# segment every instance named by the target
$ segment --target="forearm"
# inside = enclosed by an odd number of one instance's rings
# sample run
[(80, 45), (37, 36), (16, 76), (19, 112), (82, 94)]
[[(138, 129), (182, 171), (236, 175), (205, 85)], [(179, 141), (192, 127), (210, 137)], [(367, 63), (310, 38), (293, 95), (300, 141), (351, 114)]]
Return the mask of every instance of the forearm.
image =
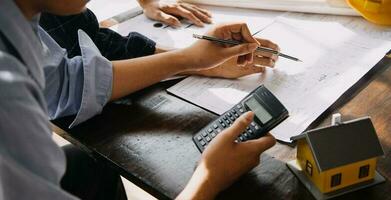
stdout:
[(111, 100), (117, 99), (144, 88), (149, 86), (173, 75), (184, 72), (190, 66), (187, 64), (189, 59), (187, 59), (183, 52), (184, 51), (173, 51), (162, 53), (157, 54), (150, 56), (126, 60), (116, 61), (112, 61), (113, 67), (113, 82)]
[[(208, 76), (208, 70), (190, 70), (188, 71), (187, 71), (177, 74), (178, 75), (193, 75)], [(175, 49), (169, 49), (165, 47), (159, 46), (157, 43), (154, 54), (156, 54), (172, 51)]]

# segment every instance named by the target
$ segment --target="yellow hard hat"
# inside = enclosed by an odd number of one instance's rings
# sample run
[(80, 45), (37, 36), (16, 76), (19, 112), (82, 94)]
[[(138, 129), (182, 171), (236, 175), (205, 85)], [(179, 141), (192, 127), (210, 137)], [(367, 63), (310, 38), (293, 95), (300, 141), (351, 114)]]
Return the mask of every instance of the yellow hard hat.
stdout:
[(367, 20), (377, 24), (384, 25), (391, 25), (391, 0), (346, 0), (349, 5), (363, 16)]

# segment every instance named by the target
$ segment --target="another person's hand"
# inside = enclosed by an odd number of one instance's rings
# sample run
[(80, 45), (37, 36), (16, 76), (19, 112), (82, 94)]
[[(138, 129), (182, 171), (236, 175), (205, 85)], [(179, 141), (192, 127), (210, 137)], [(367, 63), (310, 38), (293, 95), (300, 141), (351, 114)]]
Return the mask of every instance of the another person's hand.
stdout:
[[(233, 78), (237, 78), (248, 75), (256, 73), (261, 73), (265, 71), (265, 67), (269, 67), (273, 68), (278, 58), (277, 56), (269, 53), (260, 52), (256, 51), (254, 57), (253, 63), (248, 63), (244, 66), (238, 67), (236, 63), (236, 57), (231, 59), (216, 67), (210, 69), (202, 70), (193, 73), (195, 74), (210, 77)], [(258, 42), (259, 42), (261, 46), (270, 48), (279, 51), (278, 45), (268, 40), (256, 38)]]
[(193, 23), (198, 26), (203, 26), (204, 23), (208, 23), (208, 24), (212, 22), (210, 12), (206, 10), (195, 5), (190, 4), (181, 2), (180, 1), (171, 3), (172, 2), (163, 2), (159, 0), (138, 0), (140, 4), (143, 9), (146, 16), (152, 19), (160, 21), (174, 27), (180, 26), (181, 24), (178, 17), (181, 17), (187, 19)]
[(232, 24), (226, 24), (220, 25), (208, 32), (207, 35), (212, 36), (217, 38), (235, 40), (242, 42), (243, 44), (232, 46), (228, 46), (205, 40), (199, 40), (190, 46), (182, 50), (184, 57), (189, 63), (189, 70), (198, 70), (209, 69), (217, 66), (222, 64), (230, 59), (235, 58), (237, 66), (245, 66), (253, 62), (254, 52), (256, 48), (260, 45), (258, 41), (252, 36), (246, 24), (244, 23), (234, 23)]
[(253, 112), (247, 112), (237, 119), (230, 128), (229, 128), (217, 135), (204, 151), (200, 162), (191, 179), (186, 187), (178, 197), (177, 199), (212, 199), (221, 191), (226, 188), (242, 175), (258, 165), (260, 161), (260, 154), (274, 145), (275, 141), (274, 137), (269, 134), (261, 138), (240, 143), (234, 142), (237, 138), (246, 128), (252, 121), (254, 116)]

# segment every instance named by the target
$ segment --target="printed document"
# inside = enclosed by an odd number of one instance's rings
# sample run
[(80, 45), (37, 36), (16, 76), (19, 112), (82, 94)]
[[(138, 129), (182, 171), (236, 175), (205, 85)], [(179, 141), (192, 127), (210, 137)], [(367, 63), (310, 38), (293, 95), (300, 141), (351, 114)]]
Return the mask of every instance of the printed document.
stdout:
[(203, 27), (198, 27), (186, 20), (181, 20), (182, 26), (177, 28), (174, 28), (164, 24), (149, 19), (144, 15), (139, 15), (126, 21), (111, 27), (111, 29), (116, 31), (125, 37), (128, 33), (133, 31), (138, 32), (155, 41), (161, 47), (168, 49), (174, 49), (187, 47), (197, 40), (192, 37), (193, 34), (203, 34), (205, 33), (214, 26), (218, 24), (232, 22), (246, 22), (251, 32), (254, 33), (273, 22), (274, 18), (282, 14), (280, 12), (266, 11), (242, 9), (227, 8), (221, 7), (207, 7), (213, 14), (213, 24), (207, 24)]
[(238, 0), (183, 0), (186, 2), (200, 4), (219, 6), (234, 7), (240, 8), (261, 9), (266, 10), (289, 11), (310, 13), (331, 14), (339, 15), (343, 15), (358, 16), (358, 13), (348, 6), (345, 0)]
[(304, 62), (295, 62), (280, 57), (274, 69), (269, 68), (262, 74), (257, 74), (233, 80), (190, 76), (167, 90), (169, 92), (215, 113), (221, 114), (229, 109), (259, 85), (264, 84), (284, 105), (290, 113), (290, 117), (270, 132), (278, 139), (285, 142), (290, 142), (290, 137), (300, 134), (347, 90), (370, 70), (391, 48), (391, 42), (386, 40), (374, 39), (353, 32), (338, 23), (284, 18), (279, 17), (256, 36), (269, 39), (280, 45), (282, 52), (299, 58)]

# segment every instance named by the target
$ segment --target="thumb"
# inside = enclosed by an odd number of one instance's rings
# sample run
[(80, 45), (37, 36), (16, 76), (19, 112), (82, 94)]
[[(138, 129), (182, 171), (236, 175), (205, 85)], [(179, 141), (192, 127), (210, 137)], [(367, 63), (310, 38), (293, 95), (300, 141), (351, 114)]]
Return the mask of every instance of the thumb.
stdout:
[(249, 54), (254, 52), (259, 45), (256, 43), (243, 43), (245, 44), (236, 45), (232, 47), (225, 48), (223, 51), (227, 57), (231, 57), (243, 55)]
[(161, 11), (160, 11), (155, 15), (155, 19), (171, 26), (175, 26), (177, 27), (181, 25), (180, 21), (175, 17), (171, 15), (165, 13)]
[(237, 119), (235, 121), (229, 129), (228, 130), (226, 134), (230, 136), (228, 138), (231, 140), (236, 140), (239, 135), (244, 132), (249, 125), (253, 120), (254, 114), (254, 113), (250, 111), (248, 112), (247, 112), (242, 115)]

